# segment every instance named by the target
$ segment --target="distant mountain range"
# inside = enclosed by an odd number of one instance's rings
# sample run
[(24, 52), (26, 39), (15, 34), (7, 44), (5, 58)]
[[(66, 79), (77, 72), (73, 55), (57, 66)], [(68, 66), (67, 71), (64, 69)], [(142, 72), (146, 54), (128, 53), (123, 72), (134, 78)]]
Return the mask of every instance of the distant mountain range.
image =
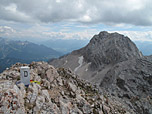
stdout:
[(14, 41), (2, 38), (0, 38), (0, 72), (2, 72), (5, 68), (10, 66), (11, 65), (17, 63), (15, 62), (29, 63), (33, 61), (46, 61), (50, 59), (51, 58), (53, 58), (58, 57), (62, 55), (63, 54), (59, 52), (47, 47), (43, 45), (39, 45), (26, 41)]
[(81, 48), (85, 46), (89, 41), (90, 40), (84, 40), (70, 39), (52, 39), (44, 42), (42, 42), (40, 43), (46, 46), (54, 49), (65, 54), (72, 52), (74, 50), (80, 49)]

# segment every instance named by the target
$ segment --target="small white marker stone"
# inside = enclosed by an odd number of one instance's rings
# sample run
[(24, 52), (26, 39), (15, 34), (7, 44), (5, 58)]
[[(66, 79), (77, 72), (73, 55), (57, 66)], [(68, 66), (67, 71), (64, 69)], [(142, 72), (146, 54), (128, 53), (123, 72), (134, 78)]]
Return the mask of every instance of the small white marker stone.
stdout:
[(25, 87), (26, 86), (30, 85), (30, 67), (26, 66), (24, 66), (20, 68), (20, 71), (21, 83), (24, 83)]

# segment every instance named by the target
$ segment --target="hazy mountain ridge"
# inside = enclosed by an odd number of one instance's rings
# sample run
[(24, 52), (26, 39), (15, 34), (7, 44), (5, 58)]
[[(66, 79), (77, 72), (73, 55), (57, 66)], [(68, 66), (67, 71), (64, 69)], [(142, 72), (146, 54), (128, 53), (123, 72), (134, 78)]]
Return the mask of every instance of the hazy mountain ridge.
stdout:
[(44, 42), (39, 43), (42, 44), (46, 46), (54, 49), (65, 54), (72, 52), (74, 50), (79, 49), (85, 46), (89, 41), (90, 40), (84, 40), (70, 39), (51, 39), (53, 40), (48, 40)]
[(15, 64), (16, 62), (29, 63), (33, 61), (46, 61), (50, 59), (51, 58), (53, 58), (58, 57), (62, 55), (62, 53), (56, 51), (43, 45), (39, 45), (26, 41), (14, 41), (2, 38), (0, 38), (0, 63), (1, 69), (0, 71), (4, 70), (5, 68), (10, 66), (11, 64)]
[[(63, 67), (72, 69), (80, 78), (87, 80), (93, 83), (98, 85), (106, 92), (123, 100), (124, 104), (125, 103), (135, 110), (136, 113), (148, 114), (152, 114), (151, 106), (152, 108), (152, 91), (151, 87), (152, 71), (152, 67), (151, 56), (147, 57), (143, 56), (140, 52), (136, 46), (129, 38), (117, 33), (110, 33), (103, 31), (93, 37), (88, 45), (65, 56), (59, 59), (56, 59), (52, 61), (50, 61), (50, 64), (54, 65), (57, 67)], [(149, 98), (151, 99), (144, 101), (146, 100), (142, 100), (148, 97)]]

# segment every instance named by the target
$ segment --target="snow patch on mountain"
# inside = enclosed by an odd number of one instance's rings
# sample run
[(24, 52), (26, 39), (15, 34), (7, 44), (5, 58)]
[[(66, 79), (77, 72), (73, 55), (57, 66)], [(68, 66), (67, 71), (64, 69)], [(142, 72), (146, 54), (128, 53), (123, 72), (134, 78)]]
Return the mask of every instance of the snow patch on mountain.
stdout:
[(82, 56), (80, 56), (78, 61), (79, 65), (79, 66), (74, 69), (74, 73), (75, 72), (82, 66), (84, 57)]

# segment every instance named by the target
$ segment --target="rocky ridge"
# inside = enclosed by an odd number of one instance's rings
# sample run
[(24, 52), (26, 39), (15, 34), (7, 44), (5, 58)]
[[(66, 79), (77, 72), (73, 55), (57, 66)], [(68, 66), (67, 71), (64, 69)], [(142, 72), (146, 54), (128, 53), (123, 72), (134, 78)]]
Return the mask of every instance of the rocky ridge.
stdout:
[(18, 80), (20, 80), (20, 67), (27, 65), (18, 63), (14, 65), (0, 74), (0, 113), (7, 114), (32, 114), (30, 113), (37, 114), (83, 114), (81, 113), (89, 114), (93, 113), (94, 114), (127, 114), (135, 112), (124, 104), (109, 96), (100, 92), (98, 88), (90, 83), (80, 79), (68, 69), (60, 68), (56, 69), (51, 65), (44, 62), (34, 62), (28, 65), (31, 70), (31, 80), (39, 81), (41, 84), (35, 83), (30, 83), (29, 87), (25, 87), (23, 83), (18, 83)]

